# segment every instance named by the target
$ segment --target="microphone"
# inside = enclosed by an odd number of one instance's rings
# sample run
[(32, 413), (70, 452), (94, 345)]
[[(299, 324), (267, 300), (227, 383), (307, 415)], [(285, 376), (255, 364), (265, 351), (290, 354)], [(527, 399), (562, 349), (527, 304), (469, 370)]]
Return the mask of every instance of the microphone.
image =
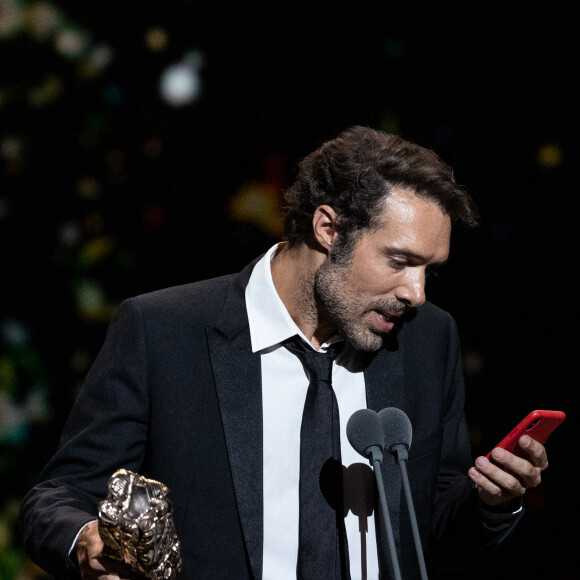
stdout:
[(391, 558), (395, 580), (402, 580), (390, 517), (382, 477), (381, 466), (383, 459), (384, 436), (379, 415), (371, 409), (360, 409), (351, 415), (347, 423), (346, 431), (349, 442), (358, 453), (369, 460), (376, 478), (382, 514), (387, 536), (389, 554)]
[(392, 453), (396, 453), (399, 460), (408, 460), (408, 450), (410, 449), (412, 440), (412, 425), (407, 415), (399, 409), (394, 407), (382, 409), (378, 414), (384, 436), (384, 442), (385, 448)]
[(381, 410), (378, 414), (384, 434), (384, 448), (394, 455), (401, 472), (404, 491), (406, 499), (420, 572), (422, 580), (428, 580), (418, 526), (407, 471), (406, 464), (412, 439), (412, 425), (407, 415), (398, 408), (391, 407)]
[(377, 413), (370, 409), (360, 409), (354, 413), (349, 419), (347, 423), (347, 438), (354, 449), (360, 454), (370, 460), (371, 466), (376, 460), (382, 465), (383, 457), (384, 436), (379, 417)]

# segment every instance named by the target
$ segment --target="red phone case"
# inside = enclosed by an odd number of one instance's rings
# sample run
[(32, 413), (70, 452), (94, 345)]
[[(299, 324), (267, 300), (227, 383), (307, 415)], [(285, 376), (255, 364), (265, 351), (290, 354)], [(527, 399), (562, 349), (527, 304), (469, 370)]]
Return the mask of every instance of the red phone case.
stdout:
[[(523, 456), (523, 452), (518, 445), (518, 441), (521, 436), (526, 434), (535, 440), (543, 444), (546, 442), (550, 434), (562, 423), (566, 416), (562, 411), (536, 410), (527, 415), (506, 437), (504, 437), (496, 447), (500, 447), (519, 456)], [(490, 458), (491, 451), (486, 457)]]

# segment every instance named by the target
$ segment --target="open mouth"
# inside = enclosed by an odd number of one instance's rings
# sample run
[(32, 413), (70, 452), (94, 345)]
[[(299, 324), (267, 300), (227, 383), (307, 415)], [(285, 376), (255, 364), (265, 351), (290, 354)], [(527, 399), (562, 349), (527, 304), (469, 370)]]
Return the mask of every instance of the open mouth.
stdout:
[(371, 317), (373, 329), (381, 333), (387, 333), (391, 331), (395, 325), (395, 322), (400, 314), (400, 313), (395, 314), (391, 312), (387, 311), (375, 310), (371, 310)]
[(381, 316), (381, 317), (387, 321), (393, 321), (401, 317), (405, 313), (405, 309), (395, 310), (383, 310), (379, 309), (375, 311)]

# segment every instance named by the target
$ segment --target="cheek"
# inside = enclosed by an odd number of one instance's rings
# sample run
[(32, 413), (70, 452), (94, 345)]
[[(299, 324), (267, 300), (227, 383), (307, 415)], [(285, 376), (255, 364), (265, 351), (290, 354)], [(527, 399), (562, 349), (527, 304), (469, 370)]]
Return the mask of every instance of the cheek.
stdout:
[(378, 266), (375, 264), (369, 264), (367, 268), (359, 268), (356, 272), (352, 272), (349, 278), (353, 288), (360, 294), (372, 296), (381, 295), (392, 290), (396, 283), (397, 273), (393, 273), (391, 269), (384, 265)]

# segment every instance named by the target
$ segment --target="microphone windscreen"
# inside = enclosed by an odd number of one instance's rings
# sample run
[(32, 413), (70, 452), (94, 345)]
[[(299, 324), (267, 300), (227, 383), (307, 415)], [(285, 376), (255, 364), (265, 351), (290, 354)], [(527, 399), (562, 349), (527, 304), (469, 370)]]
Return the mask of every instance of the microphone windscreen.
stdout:
[(373, 446), (378, 446), (382, 451), (384, 447), (384, 437), (379, 417), (377, 413), (370, 409), (360, 409), (351, 415), (347, 423), (346, 431), (348, 440), (354, 449), (360, 454), (365, 457), (369, 457), (370, 453), (366, 453), (368, 449)]
[(384, 435), (384, 443), (385, 449), (391, 449), (392, 445), (403, 444), (410, 450), (412, 438), (412, 425), (407, 415), (399, 409), (394, 407), (389, 407), (380, 411), (378, 415)]

